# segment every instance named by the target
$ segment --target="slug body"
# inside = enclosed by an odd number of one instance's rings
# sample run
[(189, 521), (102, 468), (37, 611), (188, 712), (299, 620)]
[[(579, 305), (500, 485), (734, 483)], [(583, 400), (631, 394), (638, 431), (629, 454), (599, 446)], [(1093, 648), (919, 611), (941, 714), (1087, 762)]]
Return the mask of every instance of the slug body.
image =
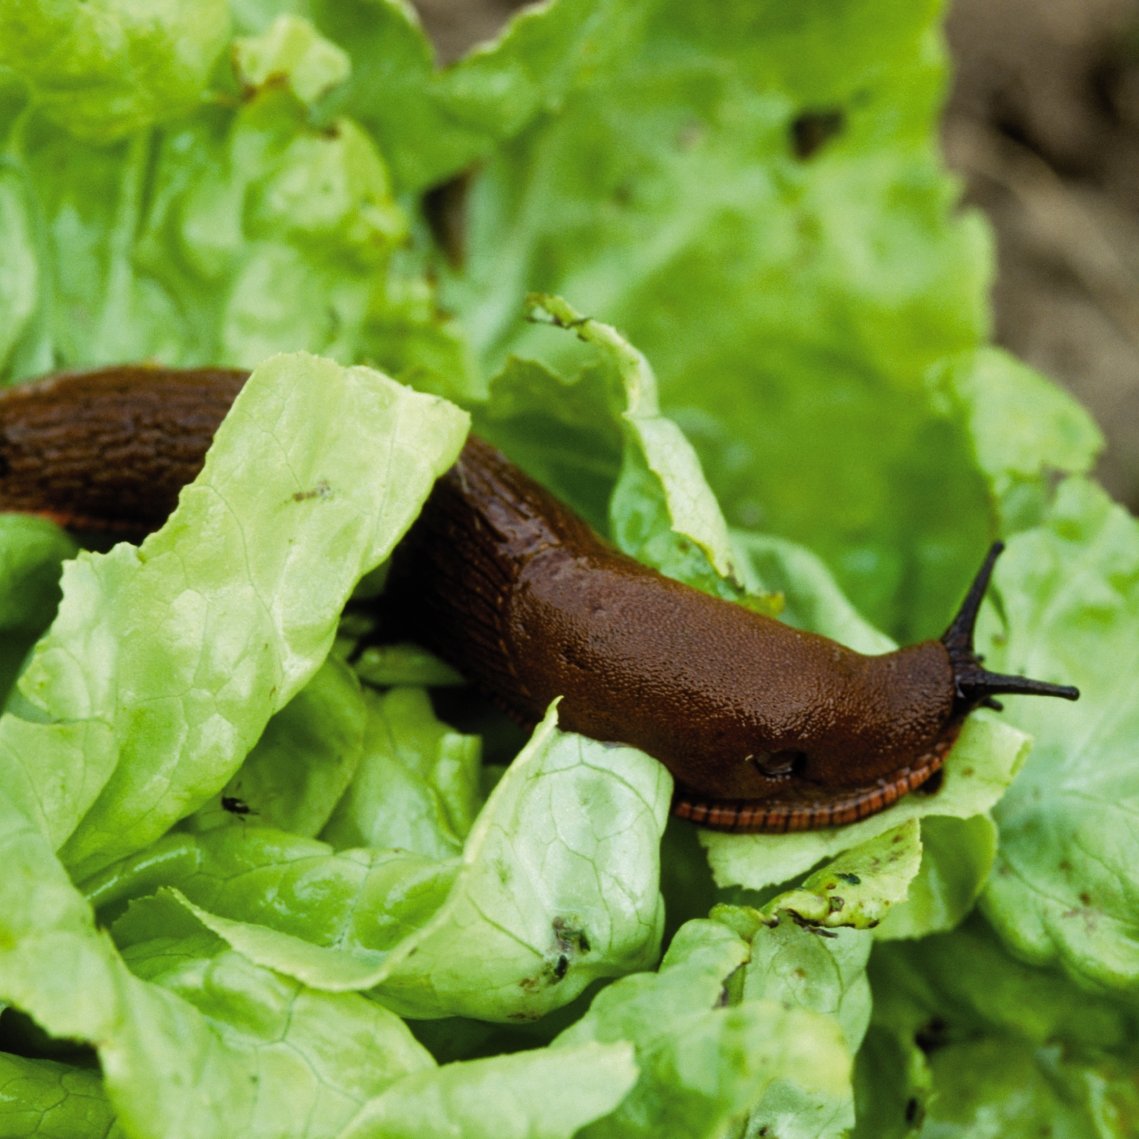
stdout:
[(6, 390), (0, 396), (0, 509), (44, 515), (72, 529), (141, 535), (160, 527), (174, 507), (179, 490), (199, 473), (213, 435), (247, 377), (247, 373), (224, 369), (185, 370), (126, 367), (57, 375)]
[[(522, 721), (536, 721), (557, 696), (561, 726), (598, 739), (634, 744), (665, 763), (677, 782), (675, 813), (707, 826), (742, 831), (800, 830), (852, 822), (884, 808), (938, 771), (969, 711), (1004, 691), (1076, 698), (1076, 689), (986, 672), (972, 650), (972, 626), (1000, 547), (994, 545), (958, 616), (942, 638), (869, 657), (672, 581), (623, 555), (488, 444), (472, 435), (453, 468), (442, 477), (393, 560), (388, 592), (409, 624), (401, 630), (435, 651)], [(138, 534), (158, 526), (172, 509), (179, 489), (199, 470), (209, 441), (244, 380), (244, 373), (220, 370), (187, 372), (137, 367), (50, 378), (0, 396), (0, 509), (40, 512), (77, 529)]]
[(559, 724), (597, 739), (634, 743), (665, 764), (677, 780), (679, 813), (712, 825), (781, 830), (849, 821), (888, 803), (932, 774), (956, 732), (952, 669), (946, 648), (936, 641), (880, 657), (867, 657), (816, 634), (805, 633), (663, 577), (611, 548), (581, 520), (480, 439), (470, 439), (455, 466), (438, 483), (430, 503), (394, 560), (392, 582), (400, 593), (417, 582), (424, 610), (416, 618), (416, 636), (490, 690), (520, 719), (535, 719), (560, 695)]

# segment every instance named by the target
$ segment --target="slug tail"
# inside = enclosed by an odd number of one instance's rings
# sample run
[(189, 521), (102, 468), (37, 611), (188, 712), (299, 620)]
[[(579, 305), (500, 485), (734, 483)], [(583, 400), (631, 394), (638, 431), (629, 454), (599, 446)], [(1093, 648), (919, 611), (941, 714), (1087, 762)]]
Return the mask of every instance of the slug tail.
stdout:
[(1043, 695), (1072, 700), (1079, 699), (1079, 689), (1069, 685), (1059, 685), (1020, 676), (995, 673), (982, 668), (982, 658), (974, 651), (973, 640), (977, 615), (991, 579), (996, 560), (1004, 548), (1004, 542), (993, 543), (962, 604), (958, 613), (941, 639), (950, 656), (956, 687), (956, 708), (962, 715), (976, 706), (988, 706), (999, 710), (1001, 706), (993, 697), (1003, 694)]

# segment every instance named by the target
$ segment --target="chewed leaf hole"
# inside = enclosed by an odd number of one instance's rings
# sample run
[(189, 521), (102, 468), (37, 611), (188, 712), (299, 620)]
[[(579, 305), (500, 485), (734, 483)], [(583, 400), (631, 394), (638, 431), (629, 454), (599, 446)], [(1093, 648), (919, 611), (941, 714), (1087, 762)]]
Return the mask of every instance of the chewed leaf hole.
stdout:
[(574, 920), (556, 916), (551, 924), (553, 937), (546, 958), (544, 967), (534, 975), (523, 978), (519, 983), (520, 987), (529, 992), (536, 992), (563, 981), (575, 963), (590, 952), (591, 944), (586, 931), (578, 926)]
[(561, 917), (556, 917), (552, 923), (555, 945), (561, 953), (571, 956), (579, 956), (587, 954), (591, 948), (590, 940), (585, 930)]
[(825, 145), (843, 131), (846, 121), (844, 112), (838, 108), (805, 110), (790, 123), (790, 134), (793, 153), (800, 160), (810, 159)]

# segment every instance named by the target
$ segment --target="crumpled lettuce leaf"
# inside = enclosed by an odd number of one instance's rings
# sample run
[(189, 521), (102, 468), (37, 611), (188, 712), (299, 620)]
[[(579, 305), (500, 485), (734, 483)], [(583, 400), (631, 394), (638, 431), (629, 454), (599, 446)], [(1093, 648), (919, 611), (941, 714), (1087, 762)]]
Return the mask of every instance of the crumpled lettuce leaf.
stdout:
[[(608, 532), (617, 547), (664, 573), (734, 600), (744, 599), (729, 532), (719, 507), (705, 481), (697, 454), (675, 422), (660, 413), (656, 376), (645, 357), (615, 328), (582, 314), (560, 297), (534, 294), (529, 299), (529, 320), (573, 334), (588, 349), (576, 372), (566, 376), (540, 369), (524, 359), (512, 358), (493, 382), (494, 402), (483, 410), (493, 438), (506, 448), (532, 457), (536, 473), (578, 489), (582, 477), (595, 478), (599, 460), (613, 462), (611, 483), (602, 475), (608, 506)], [(535, 435), (553, 419), (563, 439), (567, 425), (582, 431), (582, 448), (534, 449)], [(615, 443), (611, 456), (595, 453), (599, 426), (604, 439)]]
[[(272, 353), (296, 349), (323, 353), (346, 363), (375, 362), (392, 375), (447, 394), (477, 394), (469, 359), (451, 324), (440, 319), (425, 272), (398, 255), (408, 238), (410, 218), (394, 197), (387, 167), (371, 136), (350, 118), (316, 121), (306, 101), (344, 78), (343, 52), (297, 18), (239, 42), (235, 57), (245, 94), (216, 93), (210, 107), (150, 131), (136, 130), (114, 146), (86, 145), (43, 119), (30, 103), (9, 130), (0, 118), (0, 222), (9, 256), (0, 270), (0, 297), (9, 301), (0, 337), (0, 365), (17, 378), (64, 366), (158, 358), (169, 364), (253, 366)], [(167, 12), (154, 25), (169, 25)]]
[(137, 548), (122, 543), (105, 555), (85, 554), (65, 567), (61, 607), (50, 632), (38, 645), (0, 727), (0, 753), (5, 791), (50, 837), (79, 878), (149, 843), (219, 790), (245, 758), (273, 713), (283, 707), (316, 671), (332, 644), (337, 617), (358, 578), (386, 556), (409, 525), (438, 473), (454, 459), (465, 433), (465, 415), (439, 399), (416, 394), (366, 369), (348, 369), (308, 356), (280, 356), (257, 368), (219, 432), (200, 478), (185, 490), (168, 524)]
[(0, 1056), (0, 1132), (32, 1139), (69, 1139), (76, 1136), (106, 1136), (122, 1133), (112, 1131), (113, 1113), (99, 1073), (76, 1065), (48, 1059), (32, 1059), (4, 1051)]
[(284, 82), (300, 103), (307, 106), (315, 103), (325, 94), (350, 80), (351, 62), (343, 48), (321, 36), (308, 20), (284, 13), (276, 18), (261, 34), (235, 38), (233, 45), (233, 62), (237, 77), (244, 87), (254, 89)]
[(106, 143), (183, 114), (204, 101), (213, 65), (226, 45), (231, 25), (227, 0), (199, 0), (191, 8), (174, 0), (153, 0), (142, 5), (134, 0), (5, 0), (0, 5), (0, 67), (12, 68), (27, 86), (34, 105), (62, 128), (84, 140)]
[(909, 885), (905, 900), (891, 910), (877, 932), (879, 938), (912, 938), (955, 928), (970, 912), (981, 894), (992, 871), (999, 839), (997, 825), (989, 813), (980, 813), (963, 818), (948, 816), (927, 816), (921, 820), (922, 861), (918, 874)]
[[(175, 887), (197, 918), (248, 958), (321, 990), (371, 989), (387, 1007), (412, 1017), (471, 1016), (486, 1020), (529, 1021), (569, 1002), (593, 981), (648, 966), (658, 956), (663, 917), (658, 881), (657, 849), (672, 786), (661, 765), (632, 749), (604, 745), (555, 730), (552, 713), (496, 786), (459, 852), (420, 853), (394, 848), (359, 848), (335, 854), (327, 845), (263, 828), (229, 828), (194, 837), (177, 835), (87, 884), (89, 891), (102, 907), (162, 886)], [(373, 787), (372, 810), (385, 811), (385, 789)], [(426, 753), (434, 752), (435, 740), (426, 738)]]
[[(958, 930), (910, 943), (877, 945), (869, 968), (874, 994), (872, 1046), (862, 1060), (859, 1135), (906, 1135), (924, 1120), (923, 1135), (1032, 1135), (1044, 1128), (1058, 1135), (1126, 1136), (1139, 1104), (1133, 1010), (1113, 996), (1097, 997), (1075, 988), (1060, 971), (1037, 968), (1011, 958), (984, 923), (976, 916)], [(906, 1070), (903, 1095), (893, 1098), (900, 1068)]]
[(579, 339), (598, 350), (597, 368), (610, 392), (621, 392), (621, 399), (611, 400), (619, 414), (624, 443), (621, 469), (609, 502), (610, 532), (621, 550), (664, 573), (737, 600), (741, 593), (728, 530), (717, 503), (705, 481), (696, 452), (675, 422), (661, 414), (656, 379), (646, 358), (612, 327), (584, 317), (559, 298), (544, 297), (536, 301), (559, 327), (572, 328)]
[(1120, 1060), (1106, 1055), (1090, 1061), (1068, 1055), (1059, 1044), (1034, 1048), (1017, 1039), (980, 1040), (934, 1053), (929, 1062), (938, 1094), (926, 1111), (923, 1135), (966, 1135), (982, 1139), (1028, 1139), (1045, 1132), (1060, 1139), (1108, 1138), (1126, 1134), (1139, 1112), (1139, 1093), (1134, 1080), (1134, 1060)]
[(764, 911), (772, 920), (785, 913), (803, 924), (817, 928), (840, 927), (869, 930), (880, 924), (893, 907), (907, 898), (911, 883), (918, 874), (923, 854), (918, 820), (911, 819), (904, 823), (845, 851), (837, 858), (805, 879), (800, 886), (782, 893), (764, 907)]
[[(190, 1005), (201, 1017), (184, 1016), (188, 1022), (201, 1021), (210, 1050), (206, 1062), (232, 1065), (231, 1081), (245, 1084), (229, 1103), (216, 1105), (215, 1112), (229, 1112), (221, 1130), (238, 1130), (244, 1134), (336, 1134), (362, 1102), (379, 1093), (406, 1074), (434, 1068), (433, 1061), (397, 1016), (358, 995), (320, 993), (258, 966), (227, 948), (222, 940), (196, 927), (171, 903), (159, 897), (140, 902), (116, 923), (116, 936), (134, 976)], [(290, 1089), (287, 1097), (259, 1094), (259, 1084)], [(170, 1068), (177, 1071), (177, 1061), (171, 1057)]]
[(77, 552), (77, 545), (67, 534), (47, 520), (28, 515), (2, 514), (0, 518), (0, 624), (7, 633), (23, 629), (40, 634), (43, 630), (43, 617), (53, 612), (59, 600), (59, 576), (62, 563)]
[(5, 632), (0, 641), (0, 699), (5, 699), (23, 664), (27, 653), (49, 624), (59, 600), (59, 578), (63, 562), (77, 552), (76, 543), (53, 523), (33, 516), (2, 514), (0, 518), (0, 627)]
[(516, 135), (544, 111), (560, 109), (572, 91), (620, 56), (645, 19), (640, 7), (613, 0), (559, 0), (519, 12), (497, 39), (446, 68), (437, 68), (432, 47), (422, 31), (413, 7), (402, 0), (311, 0), (305, 6), (322, 30), (347, 48), (352, 57), (353, 79), (336, 101), (367, 126), (388, 156), (402, 189), (420, 191), (457, 174), (489, 155), (498, 144)]
[(1050, 476), (1057, 471), (1088, 474), (1103, 445), (1103, 435), (1087, 411), (1057, 385), (998, 349), (985, 348), (945, 361), (925, 375), (932, 405), (958, 418), (965, 426), (977, 466), (984, 474), (1004, 533), (1041, 523), (1051, 497)]
[[(777, 897), (760, 911), (752, 907), (721, 905), (712, 914), (750, 943), (750, 959), (733, 981), (741, 1000), (760, 999), (779, 1001), (784, 1007), (804, 1009), (828, 1017), (839, 1030), (845, 1047), (851, 1056), (858, 1052), (870, 1019), (871, 997), (865, 970), (872, 942), (867, 931), (849, 928), (825, 929), (801, 918), (797, 910), (798, 900), (793, 892)], [(826, 1087), (809, 1087), (793, 1077), (777, 1079), (749, 1113), (747, 1135), (775, 1134), (793, 1139), (845, 1136), (854, 1121), (854, 1089), (848, 1074)]]
[(283, 709), (271, 717), (254, 747), (221, 792), (179, 825), (192, 831), (221, 825), (242, 826), (249, 820), (307, 837), (319, 834), (351, 785), (364, 754), (367, 705), (355, 676), (344, 663), (330, 656), (312, 678)]
[[(96, 1046), (110, 1105), (126, 1135), (212, 1136), (236, 1130), (249, 1135), (329, 1135), (326, 1125), (383, 1086), (385, 1073), (379, 1062), (393, 1034), (403, 1067), (432, 1063), (398, 1019), (360, 996), (312, 993), (241, 960), (204, 932), (191, 941), (183, 929), (126, 953), (136, 971), (131, 971), (106, 934), (95, 927), (90, 910), (67, 878), (40, 832), (4, 799), (0, 803), (3, 854), (8, 871), (3, 880), (3, 950), (0, 954), (0, 978), (4, 994), (53, 1036)], [(90, 1090), (81, 1080), (74, 1091), (78, 1101), (58, 1111), (70, 1123), (89, 1108)], [(291, 1096), (260, 1095), (261, 1078), (286, 1080)]]
[(1134, 1082), (1134, 1057), (1119, 1058), (1108, 1053), (1091, 1056), (1076, 1054), (1059, 1043), (1036, 1046), (1016, 1036), (981, 1037), (950, 1047), (936, 1047), (928, 1057), (918, 1047), (902, 1045), (887, 1033), (872, 1030), (860, 1058), (860, 1094), (854, 1139), (904, 1139), (909, 1136), (966, 1137), (1027, 1139), (1044, 1134), (1076, 1139), (1110, 1139), (1130, 1133), (1139, 1103)]
[(1037, 1046), (1060, 1040), (1079, 1047), (1112, 1049), (1124, 1044), (1131, 1038), (1135, 1010), (1108, 995), (1095, 995), (1074, 987), (1058, 969), (1042, 969), (1010, 956), (985, 922), (975, 915), (954, 931), (917, 941), (877, 944), (869, 972), (875, 992), (875, 1022), (912, 1035), (925, 1028), (934, 1045), (966, 1040), (982, 1031), (1019, 1035)]
[(338, 1139), (367, 1139), (381, 1134), (386, 1139), (448, 1139), (459, 1134), (465, 1139), (570, 1139), (619, 1104), (638, 1075), (631, 1048), (623, 1043), (603, 1044), (588, 1042), (575, 1048), (543, 1049), (447, 1065), (435, 1071), (409, 1075), (366, 1104), (338, 1135)]
[(361, 846), (397, 848), (441, 860), (459, 854), (482, 800), (479, 790), (482, 753), (480, 737), (457, 732), (434, 717), (426, 691), (420, 688), (400, 687), (369, 699), (361, 765), (320, 836), (339, 849)]
[[(398, 1017), (359, 994), (319, 992), (254, 964), (207, 931), (172, 900), (152, 897), (135, 903), (114, 925), (122, 958), (90, 922), (90, 915), (38, 834), (24, 821), (6, 829), (5, 853), (24, 867), (37, 857), (39, 894), (19, 905), (17, 879), (5, 891), (5, 934), (20, 930), (19, 946), (7, 946), (0, 963), (8, 993), (17, 977), (27, 984), (25, 1007), (50, 1031), (97, 1044), (110, 1104), (126, 1134), (184, 1137), (228, 1134), (322, 1136), (357, 1134), (359, 1116), (404, 1120), (415, 1103), (448, 1102), (450, 1111), (421, 1133), (438, 1135), (487, 1117), (487, 1098), (541, 1075), (554, 1082), (546, 1055), (485, 1063), (476, 1072), (439, 1068)], [(53, 1082), (67, 1094), (43, 1116), (42, 1135), (103, 1134), (109, 1115), (88, 1078), (41, 1062), (32, 1071), (14, 1060), (5, 1066), (8, 1089), (20, 1106), (4, 1105), (8, 1121), (29, 1119), (44, 1108)], [(569, 1053), (567, 1071), (593, 1090), (564, 1115), (563, 1126), (534, 1133), (562, 1136), (619, 1101), (633, 1078), (627, 1049), (592, 1047)], [(54, 888), (52, 923), (46, 924), (43, 906)], [(77, 1001), (72, 990), (77, 977), (84, 981), (84, 1000)], [(4, 803), (5, 820), (19, 820)]]
[(693, 1139), (721, 1136), (730, 1122), (748, 1118), (776, 1082), (790, 1082), (810, 1101), (840, 1092), (849, 1079), (849, 1058), (839, 1027), (830, 1017), (763, 997), (732, 995), (733, 978), (750, 956), (748, 941), (719, 922), (692, 921), (677, 931), (656, 975), (644, 973), (616, 981), (596, 997), (587, 1013), (553, 1042), (554, 1051), (590, 1040), (609, 1042), (627, 1040), (635, 1044), (640, 1080), (616, 1111), (582, 1132), (583, 1139), (635, 1136)]
[(1017, 953), (1039, 963), (1057, 962), (1084, 986), (1139, 993), (1139, 892), (1134, 869), (1139, 863), (1139, 828), (1134, 817), (1139, 796), (1139, 756), (1134, 745), (1139, 717), (1132, 695), (1136, 643), (1134, 623), (1139, 597), (1139, 525), (1092, 483), (1071, 479), (1060, 488), (1046, 525), (1018, 536), (1011, 544), (1003, 570), (1022, 587), (1003, 596), (1005, 627), (989, 637), (997, 667), (1012, 666), (1072, 680), (1082, 687), (1081, 701), (1064, 715), (1045, 701), (1023, 717), (1039, 738), (1029, 763), (995, 811), (1001, 834), (996, 866), (981, 902), (986, 916)]

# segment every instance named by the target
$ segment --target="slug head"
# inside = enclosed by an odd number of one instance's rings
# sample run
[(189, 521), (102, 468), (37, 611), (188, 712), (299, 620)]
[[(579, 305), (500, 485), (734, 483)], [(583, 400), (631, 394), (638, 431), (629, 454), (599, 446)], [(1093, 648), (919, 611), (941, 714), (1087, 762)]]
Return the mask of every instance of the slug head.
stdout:
[[(1000, 707), (994, 696), (1006, 693), (1079, 698), (1077, 688), (987, 671), (973, 646), (975, 620), (1003, 544), (997, 542), (990, 550), (958, 613), (940, 641), (927, 641), (876, 657), (863, 657), (834, 645), (821, 656), (813, 652), (819, 638), (803, 638), (799, 663), (829, 672), (829, 691), (842, 693), (843, 673), (849, 672), (851, 695), (827, 701), (800, 727), (795, 761), (776, 772), (769, 764), (793, 753), (776, 750), (753, 776), (750, 788), (741, 778), (726, 793), (719, 787), (680, 782), (674, 812), (699, 824), (722, 830), (783, 832), (851, 823), (885, 808), (897, 798), (926, 784), (943, 763), (967, 714), (979, 706)], [(780, 740), (783, 732), (771, 731), (769, 738)]]
[(962, 604), (961, 608), (941, 639), (949, 655), (955, 682), (955, 712), (962, 716), (979, 705), (998, 709), (1002, 706), (994, 697), (1001, 694), (1023, 694), (1052, 696), (1070, 700), (1077, 700), (1080, 692), (1074, 686), (1052, 684), (1026, 677), (993, 673), (983, 668), (982, 657), (975, 652), (973, 644), (975, 625), (981, 602), (988, 587), (996, 560), (1005, 547), (999, 540), (992, 545)]

